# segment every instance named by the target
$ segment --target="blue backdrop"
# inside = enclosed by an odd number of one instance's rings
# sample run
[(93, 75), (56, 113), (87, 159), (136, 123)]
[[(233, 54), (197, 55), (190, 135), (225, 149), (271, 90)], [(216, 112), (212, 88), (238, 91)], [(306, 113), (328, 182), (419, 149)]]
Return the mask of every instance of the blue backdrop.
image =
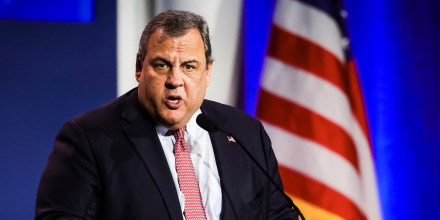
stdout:
[[(95, 0), (96, 8), (90, 13), (95, 14), (94, 22), (86, 23), (46, 22), (34, 22), (19, 20), (28, 18), (22, 17), (0, 21), (0, 130), (0, 220), (16, 220), (33, 219), (36, 193), (40, 177), (49, 154), (53, 146), (54, 138), (63, 123), (74, 116), (116, 98), (116, 2), (106, 0)], [(36, 16), (33, 20), (41, 20)]]
[(93, 20), (94, 12), (93, 8), (94, 6), (94, 0), (61, 0), (63, 1), (55, 0), (0, 0), (0, 19), (17, 20), (42, 21), (85, 22), (90, 22)]
[[(357, 60), (365, 94), (373, 142), (381, 201), (384, 219), (440, 219), (440, 175), (439, 112), (440, 92), (439, 88), (440, 28), (439, 2), (432, 0), (346, 0), (349, 15), (349, 25), (354, 53)], [(55, 22), (39, 22), (0, 20), (0, 122), (1, 126), (0, 145), (0, 220), (33, 219), (35, 197), (39, 179), (52, 146), (54, 138), (62, 123), (80, 113), (98, 106), (113, 99), (116, 95), (116, 5), (114, 1), (96, 0), (93, 7), (84, 7), (93, 12), (89, 20), (73, 20), (90, 23), (66, 23), (62, 18)], [(246, 0), (244, 10), (245, 98), (245, 110), (253, 115), (255, 100), (274, 2), (273, 0)], [(80, 12), (85, 16), (89, 12)]]
[(440, 91), (439, 87), (440, 35), (440, 16), (438, 12), (440, 3), (432, 0), (419, 1), (411, 0), (401, 0), (373, 1), (347, 1), (353, 46), (358, 62), (364, 88), (372, 136), (375, 149), (376, 168), (384, 219), (440, 219), (440, 147), (439, 128), (440, 124), (439, 113)]

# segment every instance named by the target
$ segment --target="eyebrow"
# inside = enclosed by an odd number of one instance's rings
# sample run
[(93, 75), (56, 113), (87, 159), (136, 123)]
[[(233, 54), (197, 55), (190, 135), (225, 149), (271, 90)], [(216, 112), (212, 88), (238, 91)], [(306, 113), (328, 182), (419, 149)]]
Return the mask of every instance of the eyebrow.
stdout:
[[(159, 57), (156, 57), (152, 59), (151, 59), (149, 63), (152, 64), (153, 64), (158, 61), (164, 62), (166, 64), (170, 66), (172, 66), (171, 62), (166, 59), (162, 57), (158, 56)], [(186, 65), (190, 63), (198, 63), (200, 62), (194, 59), (186, 61), (185, 61), (180, 64), (182, 65)]]
[(156, 62), (159, 61), (163, 62), (168, 65), (171, 66), (171, 62), (164, 58), (160, 57), (156, 57), (152, 59), (151, 59), (149, 63), (152, 65)]
[(190, 60), (182, 62), (181, 65), (186, 65), (190, 63), (199, 63), (197, 60), (193, 59), (194, 60)]

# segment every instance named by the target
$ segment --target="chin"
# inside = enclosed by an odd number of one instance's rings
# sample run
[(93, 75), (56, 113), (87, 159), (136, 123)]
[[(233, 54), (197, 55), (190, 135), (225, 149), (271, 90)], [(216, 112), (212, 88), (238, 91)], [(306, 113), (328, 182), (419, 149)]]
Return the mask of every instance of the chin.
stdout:
[(169, 114), (166, 116), (161, 118), (162, 123), (168, 127), (172, 127), (176, 125), (177, 125), (183, 121), (184, 117), (181, 115), (180, 114), (176, 115), (169, 115)]

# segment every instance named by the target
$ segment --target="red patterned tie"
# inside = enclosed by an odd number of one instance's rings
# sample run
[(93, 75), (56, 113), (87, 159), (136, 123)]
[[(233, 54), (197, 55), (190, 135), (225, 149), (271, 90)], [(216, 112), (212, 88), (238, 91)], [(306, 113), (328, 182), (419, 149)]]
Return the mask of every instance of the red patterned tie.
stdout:
[(176, 167), (180, 189), (183, 194), (185, 198), (185, 208), (184, 212), (187, 220), (200, 219), (206, 219), (205, 211), (204, 210), (197, 180), (192, 162), (187, 145), (184, 138), (185, 127), (174, 131), (174, 135), (176, 140), (175, 147), (175, 153)]

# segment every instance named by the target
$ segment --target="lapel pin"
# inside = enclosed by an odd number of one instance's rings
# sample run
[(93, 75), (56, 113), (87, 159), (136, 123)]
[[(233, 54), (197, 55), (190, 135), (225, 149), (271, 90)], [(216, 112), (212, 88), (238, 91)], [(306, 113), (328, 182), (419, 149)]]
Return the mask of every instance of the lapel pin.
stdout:
[(233, 142), (236, 143), (235, 139), (233, 137), (229, 136), (227, 136), (229, 142)]

